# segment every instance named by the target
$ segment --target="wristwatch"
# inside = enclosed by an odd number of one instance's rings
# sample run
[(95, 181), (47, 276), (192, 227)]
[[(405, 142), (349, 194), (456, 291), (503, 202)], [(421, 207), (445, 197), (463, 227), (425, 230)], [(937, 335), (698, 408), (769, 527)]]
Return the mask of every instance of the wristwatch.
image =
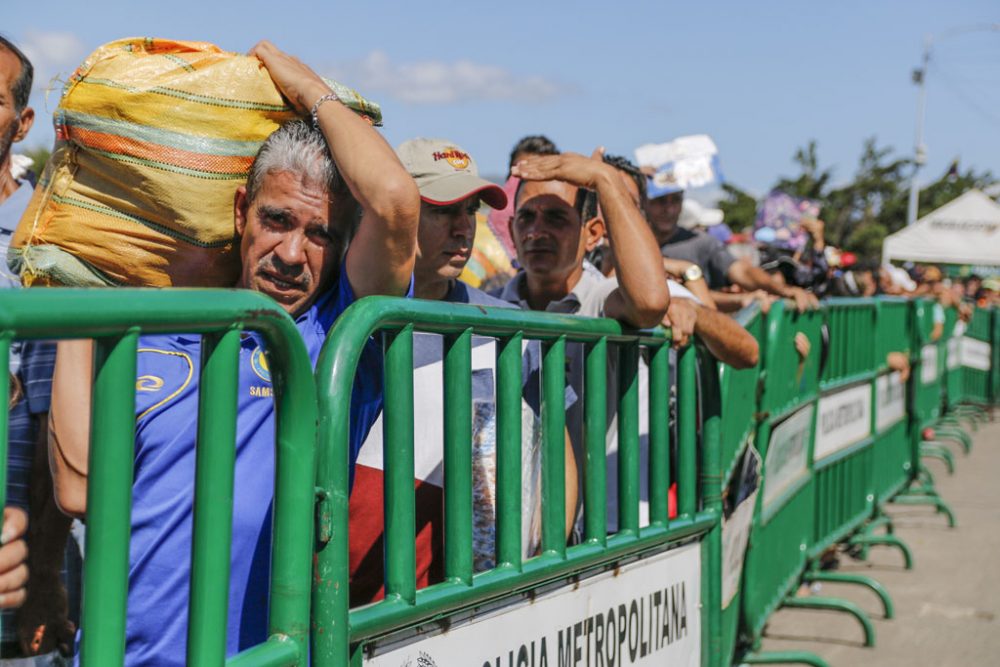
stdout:
[(704, 277), (702, 270), (697, 264), (693, 264), (685, 270), (682, 277), (682, 283), (686, 284), (689, 282), (696, 281)]

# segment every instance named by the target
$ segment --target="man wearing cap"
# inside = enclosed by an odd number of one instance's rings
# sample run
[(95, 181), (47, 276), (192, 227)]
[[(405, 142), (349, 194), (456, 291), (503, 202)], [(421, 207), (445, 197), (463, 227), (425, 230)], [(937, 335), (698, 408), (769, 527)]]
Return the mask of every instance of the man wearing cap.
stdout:
[[(418, 185), (421, 203), (414, 274), (414, 293), (417, 298), (511, 309), (511, 305), (457, 279), (470, 259), (476, 233), (476, 214), (482, 202), (496, 211), (507, 207), (507, 196), (502, 188), (479, 177), (474, 159), (455, 143), (439, 139), (413, 139), (397, 148), (399, 159)], [(414, 380), (416, 523), (416, 585), (421, 588), (443, 579), (443, 347), (440, 335), (416, 333), (413, 340)], [(476, 572), (494, 567), (496, 475), (495, 342), (491, 338), (473, 337), (472, 366), (473, 564)], [(350, 540), (351, 602), (357, 606), (383, 597), (383, 446), (381, 425), (376, 422), (362, 446), (356, 468), (356, 483), (350, 499)], [(524, 356), (525, 399), (522, 403), (522, 431), (533, 435), (523, 439), (522, 540), (524, 558), (535, 555), (540, 541), (540, 430), (538, 426), (538, 399), (540, 388), (540, 352), (538, 344), (528, 344)], [(576, 503), (576, 472), (567, 440), (567, 523), (571, 521)], [(571, 393), (567, 407), (576, 399)]]
[(683, 277), (685, 283), (705, 279), (711, 289), (716, 290), (731, 283), (738, 285), (748, 292), (763, 290), (775, 296), (793, 298), (799, 311), (818, 305), (815, 297), (798, 287), (779, 284), (766, 272), (745, 260), (733, 257), (721, 242), (709, 235), (688, 230), (678, 225), (684, 203), (684, 191), (669, 167), (658, 171), (649, 178), (647, 192), (646, 216), (663, 256), (692, 262), (695, 266), (688, 270)]

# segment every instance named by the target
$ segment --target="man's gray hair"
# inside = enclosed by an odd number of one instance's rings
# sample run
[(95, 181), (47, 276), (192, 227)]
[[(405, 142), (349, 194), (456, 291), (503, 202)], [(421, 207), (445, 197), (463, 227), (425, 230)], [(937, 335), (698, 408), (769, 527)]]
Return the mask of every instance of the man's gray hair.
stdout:
[(286, 172), (301, 175), (307, 183), (321, 186), (329, 196), (346, 191), (322, 133), (302, 120), (296, 120), (283, 125), (268, 137), (259, 150), (249, 173), (246, 188), (248, 201), (253, 202), (259, 193), (265, 178), (269, 173)]

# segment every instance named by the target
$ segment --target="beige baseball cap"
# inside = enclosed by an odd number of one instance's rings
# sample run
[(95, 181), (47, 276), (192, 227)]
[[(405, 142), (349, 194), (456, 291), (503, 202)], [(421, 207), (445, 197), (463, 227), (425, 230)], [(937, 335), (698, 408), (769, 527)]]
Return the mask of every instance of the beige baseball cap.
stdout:
[(489, 206), (498, 210), (507, 207), (507, 195), (500, 186), (479, 177), (476, 165), (471, 156), (454, 143), (441, 139), (418, 138), (404, 142), (396, 151), (403, 165), (415, 180), (422, 200), (434, 205), (450, 205), (477, 194)]

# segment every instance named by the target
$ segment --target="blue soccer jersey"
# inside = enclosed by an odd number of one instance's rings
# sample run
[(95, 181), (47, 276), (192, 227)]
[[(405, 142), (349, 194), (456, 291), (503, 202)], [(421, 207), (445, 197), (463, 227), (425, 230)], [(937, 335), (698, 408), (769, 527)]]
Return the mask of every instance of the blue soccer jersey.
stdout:
[[(182, 665), (185, 661), (191, 553), (200, 348), (200, 336), (175, 336), (142, 337), (139, 346), (137, 382), (137, 415), (130, 561), (126, 663), (130, 665)], [(274, 476), (274, 413), (270, 371), (260, 337), (248, 333), (241, 342), (227, 651), (229, 655), (266, 640), (271, 524)], [(380, 410), (382, 394), (382, 361), (378, 347), (371, 340), (364, 350), (354, 383), (351, 407), (351, 474), (360, 445)], [(348, 280), (342, 279), (296, 322), (314, 366), (326, 336), (337, 317), (355, 300)]]

